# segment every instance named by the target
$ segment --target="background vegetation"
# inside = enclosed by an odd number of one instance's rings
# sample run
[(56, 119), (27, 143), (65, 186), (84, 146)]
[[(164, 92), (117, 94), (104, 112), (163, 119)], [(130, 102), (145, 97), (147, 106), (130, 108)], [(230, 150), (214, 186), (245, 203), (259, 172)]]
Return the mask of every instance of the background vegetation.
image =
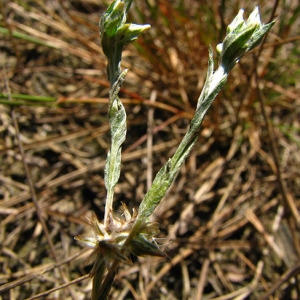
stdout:
[[(132, 208), (137, 207), (157, 171), (174, 152), (194, 111), (206, 74), (209, 43), (215, 48), (225, 35), (226, 27), (241, 7), (247, 15), (258, 4), (264, 24), (269, 22), (274, 10), (277, 21), (266, 41), (257, 60), (249, 53), (231, 73), (226, 87), (216, 100), (204, 121), (199, 140), (168, 195), (154, 213), (161, 230), (158, 242), (168, 258), (145, 258), (119, 268), (111, 299), (299, 299), (300, 244), (299, 235), (300, 168), (299, 41), (299, 1), (250, 1), (146, 0), (135, 2), (131, 10), (131, 19), (136, 23), (149, 23), (153, 27), (124, 51), (124, 67), (130, 68), (121, 95), (128, 113), (128, 133), (123, 149), (123, 165), (120, 183), (117, 187), (116, 198)], [(106, 79), (106, 61), (100, 47), (98, 20), (110, 1), (99, 0), (63, 1), (19, 0), (7, 1), (0, 2), (0, 93), (0, 188), (0, 299), (90, 299), (91, 281), (87, 275), (91, 267), (88, 263), (89, 251), (72, 238), (85, 230), (84, 218), (92, 209), (103, 219), (105, 191), (103, 179), (103, 169), (110, 138), (106, 115), (109, 84)]]

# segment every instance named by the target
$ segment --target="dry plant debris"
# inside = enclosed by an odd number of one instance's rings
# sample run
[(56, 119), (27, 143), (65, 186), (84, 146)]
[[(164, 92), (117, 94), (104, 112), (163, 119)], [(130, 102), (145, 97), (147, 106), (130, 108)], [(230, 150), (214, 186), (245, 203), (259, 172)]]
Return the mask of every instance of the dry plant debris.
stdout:
[[(155, 218), (161, 230), (160, 249), (167, 253), (167, 258), (145, 258), (131, 265), (124, 265), (119, 269), (111, 299), (299, 299), (300, 246), (299, 237), (300, 160), (299, 49), (299, 10), (297, 1), (281, 3), (261, 1), (259, 5), (263, 20), (268, 21), (274, 8), (277, 22), (255, 61), (249, 54), (229, 77), (229, 82), (207, 116), (198, 142), (170, 192), (155, 212)], [(1, 103), (12, 101), (15, 105), (0, 104), (0, 268), (0, 299), (89, 299), (91, 288), (87, 263), (88, 254), (72, 237), (82, 233), (84, 216), (92, 209), (101, 217), (103, 213), (105, 192), (103, 178), (103, 168), (108, 148), (109, 128), (106, 119), (109, 85), (105, 78), (106, 61), (99, 47), (98, 20), (107, 5), (106, 1), (5, 1), (1, 3), (0, 29)], [(191, 117), (205, 77), (208, 45), (218, 43), (227, 24), (241, 7), (250, 12), (254, 7), (241, 1), (149, 1), (135, 2), (131, 16), (137, 23), (151, 23), (152, 29), (126, 50), (124, 67), (130, 69), (122, 94), (128, 114), (128, 137), (124, 145), (122, 177), (117, 187), (117, 198), (126, 204), (139, 203), (155, 173), (174, 151), (185, 131), (187, 122)], [(21, 95), (53, 97), (57, 101), (41, 103), (22, 99)]]

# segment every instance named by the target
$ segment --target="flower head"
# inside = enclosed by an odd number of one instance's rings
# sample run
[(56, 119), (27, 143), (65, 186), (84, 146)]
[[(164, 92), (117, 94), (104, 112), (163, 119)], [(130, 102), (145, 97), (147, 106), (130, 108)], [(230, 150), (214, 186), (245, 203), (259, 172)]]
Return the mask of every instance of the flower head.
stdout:
[(149, 28), (150, 28), (150, 25), (141, 25), (126, 23), (126, 15), (129, 8), (133, 0), (117, 0), (113, 1), (101, 18), (99, 25), (102, 42), (102, 47), (105, 54), (108, 58), (111, 54), (113, 48), (119, 48), (122, 52), (122, 47), (137, 39), (140, 33)]
[(94, 212), (90, 218), (86, 218), (88, 224), (91, 230), (87, 235), (77, 236), (74, 238), (94, 249), (92, 256), (95, 260), (95, 264), (91, 274), (93, 275), (97, 266), (105, 264), (108, 268), (112, 261), (116, 259), (127, 263), (131, 262), (129, 258), (131, 254), (138, 256), (150, 255), (151, 256), (164, 256), (164, 253), (159, 250), (156, 244), (149, 241), (156, 235), (159, 233), (158, 224), (150, 222), (142, 222), (138, 227), (129, 243), (125, 244), (127, 239), (129, 236), (135, 222), (138, 213), (134, 210), (132, 215), (125, 204), (123, 203), (119, 214), (116, 214), (110, 218), (107, 226), (106, 226), (100, 222)]
[(258, 7), (256, 7), (250, 15), (246, 22), (243, 18), (244, 9), (241, 9), (238, 14), (227, 28), (227, 34), (223, 42), (217, 46), (217, 50), (220, 56), (220, 63), (226, 71), (227, 74), (243, 55), (258, 45), (267, 32), (274, 25), (275, 21), (267, 24), (262, 24), (260, 18)]

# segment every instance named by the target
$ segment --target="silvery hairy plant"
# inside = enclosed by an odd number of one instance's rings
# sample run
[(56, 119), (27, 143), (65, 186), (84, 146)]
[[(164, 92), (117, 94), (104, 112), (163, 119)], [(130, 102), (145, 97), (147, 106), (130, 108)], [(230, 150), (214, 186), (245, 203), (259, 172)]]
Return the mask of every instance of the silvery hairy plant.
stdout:
[(107, 72), (110, 85), (108, 116), (111, 134), (111, 145), (107, 157), (104, 174), (105, 186), (107, 191), (104, 220), (102, 224), (94, 214), (88, 221), (92, 230), (90, 235), (76, 237), (76, 239), (83, 242), (94, 249), (92, 255), (94, 263), (91, 273), (93, 280), (92, 300), (107, 299), (110, 289), (112, 285), (117, 267), (121, 261), (130, 263), (130, 255), (143, 256), (147, 255), (164, 257), (164, 254), (153, 241), (159, 230), (157, 223), (149, 222), (148, 218), (166, 194), (181, 167), (197, 140), (202, 121), (208, 109), (226, 82), (229, 73), (243, 55), (255, 47), (263, 38), (273, 25), (274, 21), (268, 24), (261, 24), (259, 12), (257, 6), (247, 20), (243, 20), (243, 10), (241, 10), (228, 27), (225, 39), (217, 47), (219, 62), (218, 67), (214, 71), (213, 50), (209, 48), (209, 53), (207, 77), (197, 104), (194, 116), (190, 123), (186, 133), (174, 154), (158, 172), (151, 186), (137, 210), (130, 211), (124, 203), (121, 204), (121, 213), (117, 214), (113, 209), (113, 203), (114, 189), (119, 179), (121, 160), (121, 148), (126, 136), (126, 113), (118, 94), (128, 70), (121, 70), (122, 53), (124, 46), (135, 40), (144, 31), (150, 28), (150, 25), (139, 25), (126, 23), (127, 14), (133, 0), (114, 0), (101, 18), (99, 25), (103, 52), (108, 59)]

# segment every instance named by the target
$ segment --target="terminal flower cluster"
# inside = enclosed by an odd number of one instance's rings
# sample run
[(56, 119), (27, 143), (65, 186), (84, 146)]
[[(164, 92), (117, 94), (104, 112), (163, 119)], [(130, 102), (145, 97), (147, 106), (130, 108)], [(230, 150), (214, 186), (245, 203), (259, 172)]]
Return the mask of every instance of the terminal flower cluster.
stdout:
[(227, 33), (224, 41), (217, 46), (217, 50), (220, 56), (220, 63), (228, 73), (234, 66), (243, 55), (251, 50), (260, 43), (263, 38), (273, 25), (275, 21), (271, 22), (267, 24), (262, 24), (259, 13), (258, 7), (257, 6), (249, 16), (246, 22), (243, 17), (244, 10), (242, 8), (232, 22), (228, 25), (227, 29)]

